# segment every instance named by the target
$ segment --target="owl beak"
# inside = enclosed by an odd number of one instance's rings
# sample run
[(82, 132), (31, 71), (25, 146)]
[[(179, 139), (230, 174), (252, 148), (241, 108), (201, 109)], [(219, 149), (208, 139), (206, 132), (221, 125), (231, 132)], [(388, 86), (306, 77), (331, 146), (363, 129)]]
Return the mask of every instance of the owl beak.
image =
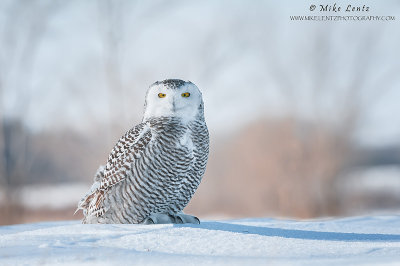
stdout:
[(174, 113), (176, 110), (176, 105), (174, 100), (172, 103), (172, 109)]

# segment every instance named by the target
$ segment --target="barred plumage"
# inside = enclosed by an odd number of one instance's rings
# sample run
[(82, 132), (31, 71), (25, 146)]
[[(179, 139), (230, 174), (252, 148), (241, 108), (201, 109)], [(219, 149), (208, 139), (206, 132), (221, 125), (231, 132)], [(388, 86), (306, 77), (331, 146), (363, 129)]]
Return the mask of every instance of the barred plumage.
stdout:
[[(157, 220), (171, 222), (187, 222), (185, 216), (181, 212), (188, 203), (199, 185), (205, 171), (209, 149), (208, 131), (204, 118), (203, 102), (200, 91), (194, 84), (180, 80), (166, 80), (152, 84), (146, 96), (145, 113), (142, 122), (127, 132), (117, 143), (111, 152), (105, 167), (100, 167), (95, 176), (94, 184), (87, 194), (78, 204), (78, 209), (83, 209), (85, 218), (82, 223), (138, 223), (147, 222), (150, 216), (152, 221)], [(169, 219), (162, 216), (175, 217), (178, 221)]]

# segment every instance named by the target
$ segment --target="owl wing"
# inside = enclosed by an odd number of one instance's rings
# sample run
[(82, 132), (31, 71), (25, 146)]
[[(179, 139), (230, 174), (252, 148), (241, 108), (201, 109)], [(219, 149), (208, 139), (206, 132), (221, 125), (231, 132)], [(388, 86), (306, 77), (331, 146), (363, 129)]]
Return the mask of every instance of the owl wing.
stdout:
[(126, 171), (130, 169), (132, 164), (135, 159), (139, 158), (149, 142), (150, 142), (152, 135), (148, 124), (142, 123), (127, 132), (117, 143), (114, 147), (109, 156), (104, 172), (104, 177), (101, 181), (100, 188), (101, 190), (105, 190), (110, 187), (120, 182), (125, 179), (126, 175)]
[(99, 168), (95, 176), (95, 182), (92, 186), (87, 195), (79, 202), (77, 211), (78, 210), (83, 208), (85, 216), (92, 216), (90, 215), (100, 216), (104, 214), (106, 210), (103, 205), (104, 194), (113, 186), (122, 181), (125, 180), (127, 173), (131, 168), (134, 161), (140, 157), (150, 141), (151, 141), (152, 135), (148, 124), (142, 123), (129, 130), (124, 136), (122, 136), (112, 150), (110, 154), (105, 168)]
[(146, 123), (141, 123), (131, 129), (122, 136), (118, 141), (110, 153), (110, 154), (107, 161), (106, 168), (105, 170), (109, 170), (114, 167), (119, 160), (121, 156), (125, 153), (125, 151), (135, 144), (144, 132), (147, 131), (148, 127)]

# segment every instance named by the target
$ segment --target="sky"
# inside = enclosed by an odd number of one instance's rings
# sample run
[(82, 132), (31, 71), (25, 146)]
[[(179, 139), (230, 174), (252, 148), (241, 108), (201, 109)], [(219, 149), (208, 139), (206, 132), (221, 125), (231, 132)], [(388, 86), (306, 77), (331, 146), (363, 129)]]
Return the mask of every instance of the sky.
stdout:
[[(212, 133), (221, 135), (236, 131), (250, 122), (265, 117), (278, 117), (293, 113), (309, 120), (321, 119), (333, 123), (340, 118), (345, 106), (362, 106), (355, 134), (356, 141), (368, 145), (400, 144), (400, 122), (395, 115), (400, 112), (400, 76), (399, 33), (400, 5), (395, 1), (336, 1), (337, 5), (365, 5), (369, 7), (368, 13), (359, 12), (355, 15), (384, 15), (396, 16), (396, 21), (340, 22), (290, 21), (291, 15), (338, 15), (337, 12), (320, 13), (318, 5), (327, 1), (316, 1), (317, 10), (310, 12), (310, 1), (284, 1), (277, 4), (271, 1), (113, 1), (111, 6), (107, 1), (80, 1), (58, 2), (50, 7), (49, 1), (40, 1), (38, 6), (21, 8), (17, 2), (5, 1), (0, 6), (1, 33), (3, 37), (0, 61), (2, 92), (2, 111), (8, 117), (21, 117), (31, 129), (38, 132), (57, 128), (70, 127), (84, 131), (94, 123), (112, 122), (117, 117), (128, 128), (140, 121), (146, 89), (155, 81), (170, 78), (179, 78), (192, 81), (203, 91), (207, 122)], [(13, 18), (14, 23), (6, 24), (12, 11), (22, 15)], [(37, 21), (38, 28), (31, 27), (33, 21)], [(35, 32), (36, 40), (29, 32)]]

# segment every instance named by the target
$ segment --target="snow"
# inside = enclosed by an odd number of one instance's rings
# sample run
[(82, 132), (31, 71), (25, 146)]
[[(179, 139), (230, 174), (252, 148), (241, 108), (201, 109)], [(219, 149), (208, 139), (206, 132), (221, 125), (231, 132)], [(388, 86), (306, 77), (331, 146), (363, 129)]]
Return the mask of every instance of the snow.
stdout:
[(51, 222), (6, 226), (0, 227), (0, 265), (90, 265), (94, 264), (99, 265), (208, 265), (263, 265), (267, 264), (292, 265), (325, 265), (374, 264), (396, 265), (400, 263), (400, 216), (374, 216), (337, 219), (303, 221), (268, 219), (254, 219), (215, 221), (204, 221), (199, 225), (82, 225), (79, 221), (65, 222)]

